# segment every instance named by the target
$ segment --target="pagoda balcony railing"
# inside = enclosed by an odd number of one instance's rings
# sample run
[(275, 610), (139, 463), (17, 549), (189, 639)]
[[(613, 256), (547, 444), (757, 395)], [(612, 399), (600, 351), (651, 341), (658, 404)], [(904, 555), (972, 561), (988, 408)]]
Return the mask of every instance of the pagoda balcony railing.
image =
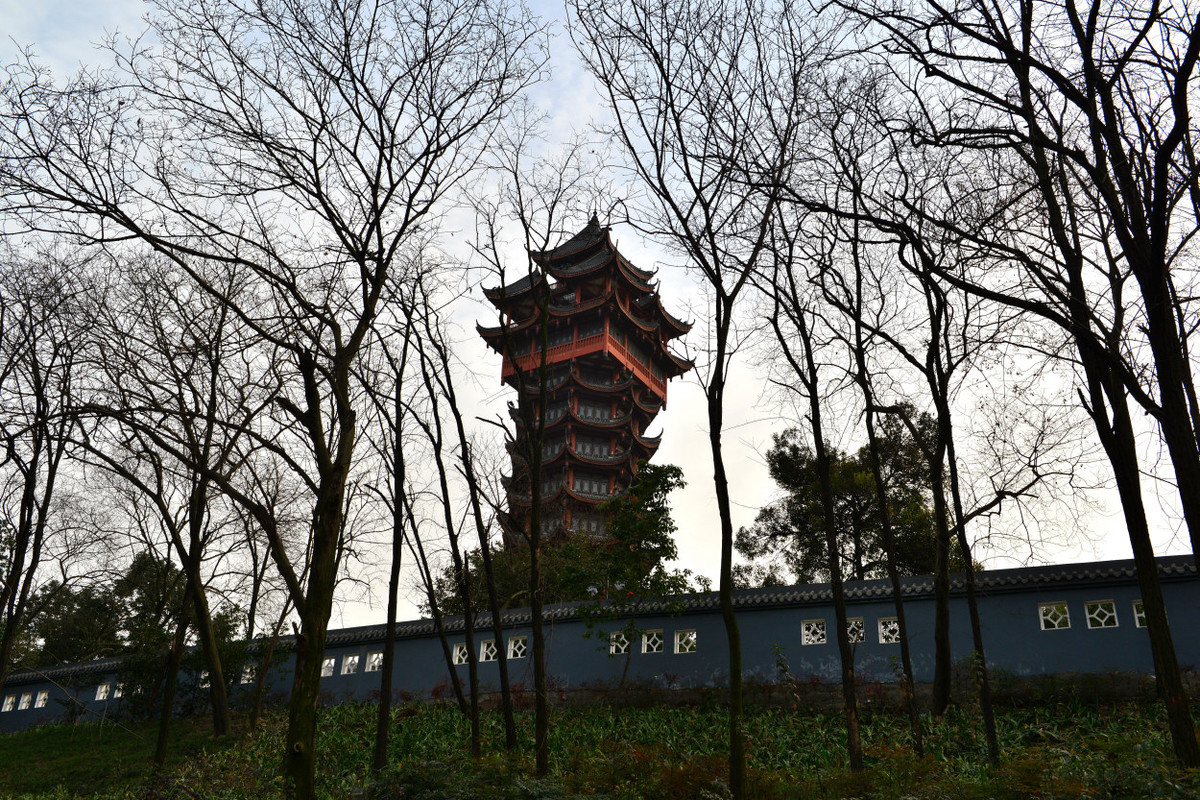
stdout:
[(607, 491), (595, 491), (571, 488), (570, 491), (575, 496), (587, 499), (592, 499), (604, 501), (610, 499), (615, 493), (611, 493)]
[[(543, 427), (547, 427), (556, 423), (564, 417), (568, 412), (568, 408), (565, 403), (560, 406), (549, 408), (544, 415), (544, 423)], [(510, 403), (509, 408), (510, 417), (515, 421), (518, 426), (524, 426), (524, 419), (520, 409)]]
[(576, 382), (585, 387), (603, 391), (622, 390), (632, 385), (632, 375), (622, 379), (605, 381), (592, 379), (583, 375), (576, 375)]
[(629, 454), (628, 450), (610, 454), (605, 454), (591, 453), (577, 450), (572, 448), (572, 454), (581, 459), (592, 463), (601, 464), (607, 464), (618, 463), (629, 458)]
[[(548, 348), (546, 352), (546, 360), (547, 364), (581, 357), (596, 352), (609, 352), (619, 358), (623, 364), (634, 372), (635, 376), (652, 389), (661, 397), (666, 397), (666, 380), (653, 375), (648, 366), (634, 358), (627, 347), (605, 333), (599, 333)], [(506, 379), (519, 371), (528, 372), (541, 365), (541, 351), (506, 359), (501, 378)]]

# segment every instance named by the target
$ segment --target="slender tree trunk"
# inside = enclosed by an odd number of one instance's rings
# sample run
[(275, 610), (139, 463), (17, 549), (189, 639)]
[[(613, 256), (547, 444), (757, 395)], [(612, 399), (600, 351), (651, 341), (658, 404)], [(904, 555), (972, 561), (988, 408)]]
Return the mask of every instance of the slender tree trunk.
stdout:
[(282, 628), (291, 604), (286, 603), (274, 626), (265, 652), (261, 660), (255, 684), (255, 688), (249, 720), (249, 727), (252, 731), (257, 730), (261, 717), (265, 688), (267, 679)]
[(161, 701), (160, 716), (153, 764), (155, 771), (161, 771), (165, 764), (168, 746), (170, 722), (173, 716), (179, 671), (185, 645), (186, 633), (188, 625), (187, 618), (181, 608), (181, 618), (177, 625), (170, 647), (164, 659), (164, 685)]
[(722, 449), (723, 409), (729, 316), (732, 312), (732, 302), (717, 298), (717, 342), (712, 374), (706, 391), (710, 447), (714, 468), (714, 484), (721, 526), (721, 556), (718, 597), (729, 650), (729, 755), (730, 787), (734, 800), (745, 800), (746, 749), (744, 723), (743, 678), (743, 658), (740, 631), (733, 603), (732, 558), (734, 534), (728, 480)]
[(444, 619), (433, 588), (433, 578), (420, 534), (417, 528), (410, 501), (405, 495), (403, 499), (404, 516), (410, 528), (410, 539), (416, 551), (418, 568), (421, 572), (432, 619), (442, 650), (450, 681), (460, 713), (469, 719), (469, 711), (466, 700), (453, 658), (453, 654), (445, 628)]
[(387, 617), (380, 686), (380, 693), (373, 762), (373, 771), (379, 773), (387, 763), (387, 752), (393, 697), (392, 683), (394, 668), (395, 642), (399, 576), (402, 563), (404, 491), (406, 468), (401, 436), (404, 413), (401, 391), (403, 384), (401, 372), (397, 369), (393, 413), (393, 493), (392, 502), (393, 516), (391, 562), (389, 575)]
[[(502, 710), (505, 732), (505, 750), (514, 751), (518, 744), (512, 695), (509, 679), (507, 649), (499, 646), (498, 659)], [(498, 643), (503, 640), (503, 620), (496, 589), (489, 545), (486, 532), (482, 532), (480, 542), (480, 548), (489, 607), (491, 615), (493, 636)]]
[(945, 498), (943, 462), (944, 453), (939, 447), (937, 452), (931, 457), (928, 464), (934, 507), (935, 535), (935, 559), (934, 592), (935, 596), (934, 655), (934, 674), (932, 702), (932, 711), (937, 716), (944, 715), (950, 703), (952, 668), (950, 625), (950, 592), (949, 569), (951, 535)]
[(1185, 388), (1190, 384), (1190, 372), (1183, 358), (1183, 350), (1175, 323), (1173, 305), (1164, 276), (1165, 270), (1143, 270), (1136, 270), (1146, 308), (1147, 338), (1153, 352), (1161, 409), (1159, 425), (1173, 464), (1180, 501), (1194, 553), (1200, 552), (1200, 451)]
[[(974, 646), (972, 657), (974, 679), (977, 683), (977, 688), (985, 730), (985, 736), (990, 762), (995, 765), (1000, 763), (1000, 752), (991, 695), (989, 669), (987, 665), (981, 621), (979, 611), (977, 585), (971, 547), (965, 531), (965, 520), (958, 477), (956, 457), (949, 407), (947, 403), (944, 409), (944, 423), (939, 421), (939, 436), (945, 436), (953, 506), (958, 543), (962, 555), (968, 607)], [(944, 396), (938, 400), (940, 404), (945, 400)], [(940, 409), (939, 417), (943, 416)]]
[(191, 592), (197, 636), (209, 671), (209, 691), (213, 721), (213, 736), (227, 736), (231, 730), (231, 719), (229, 709), (227, 686), (217, 640), (208, 604), (203, 590), (197, 565), (190, 563), (190, 559), (185, 561), (185, 567), (189, 584), (194, 587)]
[(342, 529), (343, 502), (354, 434), (354, 412), (339, 402), (343, 415), (342, 438), (337, 461), (327, 465), (328, 472), (321, 476), (313, 521), (312, 554), (303, 604), (297, 604), (301, 625), (296, 641), (296, 663), (289, 709), (286, 743), (285, 771), (291, 783), (291, 791), (297, 800), (316, 800), (315, 754), (316, 715), (321, 683), (321, 671), (336, 579), (338, 547)]
[(872, 392), (866, 382), (865, 364), (862, 360), (864, 354), (860, 346), (857, 351), (860, 360), (858, 378), (863, 389), (866, 406), (866, 426), (868, 437), (868, 449), (874, 475), (874, 485), (880, 516), (881, 539), (884, 546), (886, 567), (893, 594), (900, 639), (902, 673), (902, 690), (915, 752), (920, 757), (924, 757), (923, 730), (915, 695), (915, 684), (905, 606), (903, 599), (900, 575), (896, 562), (894, 537), (891, 525), (891, 517), (875, 428)]
[(1103, 408), (1093, 407), (1092, 412), (1102, 443), (1112, 463), (1136, 565), (1160, 695), (1164, 701), (1175, 754), (1181, 765), (1190, 768), (1200, 766), (1200, 750), (1168, 622), (1142, 497), (1136, 443), (1123, 390), (1118, 386), (1114, 392), (1107, 392), (1112, 416), (1111, 424), (1102, 419)]
[(804, 352), (806, 374), (799, 375), (808, 395), (811, 426), (823, 512), (823, 523), (829, 575), (835, 615), (835, 635), (839, 651), (849, 761), (852, 772), (863, 770), (863, 755), (861, 745), (855, 682), (854, 653), (849, 640), (848, 619), (842, 575), (841, 558), (837, 540), (835, 516), (836, 512), (828, 452), (824, 442), (819, 391), (819, 376), (813, 353), (812, 342), (804, 310), (797, 308), (796, 322)]

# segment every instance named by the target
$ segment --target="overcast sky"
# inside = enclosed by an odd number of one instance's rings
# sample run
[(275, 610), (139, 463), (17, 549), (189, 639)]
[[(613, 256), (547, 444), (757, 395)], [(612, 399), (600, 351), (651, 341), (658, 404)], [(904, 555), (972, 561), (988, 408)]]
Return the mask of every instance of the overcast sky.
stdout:
[[(94, 64), (103, 57), (93, 46), (110, 34), (134, 35), (141, 30), (144, 5), (138, 0), (0, 0), (0, 51), (7, 63), (21, 46), (30, 46), (59, 79), (85, 64)], [(689, 486), (673, 496), (681, 565), (715, 578), (719, 562), (719, 527), (713, 491), (703, 394), (691, 376), (671, 382), (667, 409), (657, 420), (664, 439), (655, 461), (682, 466)], [(771, 433), (801, 422), (781, 411), (748, 354), (744, 354), (734, 368), (725, 436), (736, 526), (749, 524), (760, 507), (777, 495), (761, 456), (770, 443)], [(560, 32), (554, 51), (555, 80), (537, 91), (535, 98), (552, 116), (554, 134), (568, 137), (572, 129), (585, 124), (594, 105), (590, 81), (574, 57), (569, 39)], [(659, 244), (642, 240), (634, 231), (618, 227), (613, 231), (622, 253), (643, 268), (658, 268), (665, 307), (681, 318), (695, 320), (704, 306), (691, 277), (677, 265), (667, 263)], [(1090, 539), (1078, 538), (1071, 546), (1038, 552), (1039, 560), (1066, 561), (1099, 558), (1128, 558), (1130, 553), (1121, 518), (1110, 509), (1089, 516), (1086, 525)], [(480, 377), (473, 391), (483, 408), (501, 412), (509, 396), (499, 383), (500, 360), (471, 335), (464, 335), (463, 358)], [(343, 607), (332, 624), (353, 625), (379, 621), (383, 614), (380, 591), (374, 603), (351, 603)], [(473, 331), (473, 318), (490, 325), (487, 307), (479, 303), (481, 296), (477, 290), (457, 315), (466, 332)], [(1187, 552), (1170, 522), (1162, 516), (1159, 527), (1160, 552)], [(985, 554), (985, 564), (999, 568), (1028, 559), (1029, 551)], [(702, 347), (700, 324), (676, 352)], [(555, 4), (543, 12), (558, 17), (562, 6)], [(850, 428), (854, 420), (842, 421), (841, 427)]]

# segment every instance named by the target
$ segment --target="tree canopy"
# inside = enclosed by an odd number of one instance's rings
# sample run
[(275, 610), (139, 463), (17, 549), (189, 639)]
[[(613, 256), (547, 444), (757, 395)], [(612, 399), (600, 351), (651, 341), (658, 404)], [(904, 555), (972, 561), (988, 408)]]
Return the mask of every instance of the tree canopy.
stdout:
[[(785, 494), (778, 500), (760, 510), (753, 525), (739, 530), (736, 545), (739, 553), (749, 561), (737, 567), (741, 585), (774, 585), (828, 581), (823, 537), (823, 515), (815, 454), (800, 430), (792, 428), (774, 436), (766, 457), (770, 474)], [(885, 483), (893, 524), (897, 562), (902, 575), (933, 573), (935, 554), (930, 477), (917, 442), (897, 417), (889, 416), (882, 419), (879, 434)], [(869, 454), (865, 446), (851, 454), (829, 447), (836, 514), (835, 523), (844, 576), (855, 581), (885, 577), (885, 553), (880, 537), (879, 515)], [(931, 434), (935, 423), (928, 415), (920, 415), (915, 424), (922, 435)]]

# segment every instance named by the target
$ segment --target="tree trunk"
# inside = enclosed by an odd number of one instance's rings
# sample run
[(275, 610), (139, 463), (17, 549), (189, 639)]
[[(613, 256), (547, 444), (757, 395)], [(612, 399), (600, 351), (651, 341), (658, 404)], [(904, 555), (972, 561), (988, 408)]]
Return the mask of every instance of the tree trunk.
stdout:
[(930, 460), (929, 466), (934, 506), (935, 528), (935, 572), (934, 577), (935, 611), (934, 641), (935, 645), (932, 711), (937, 716), (944, 715), (950, 703), (952, 668), (950, 625), (949, 578), (950, 534), (945, 497), (944, 474), (942, 466), (943, 453), (940, 449)]
[(849, 763), (853, 773), (863, 770), (863, 755), (861, 745), (856, 693), (853, 649), (849, 641), (848, 620), (842, 576), (841, 557), (837, 540), (834, 499), (828, 453), (824, 442), (819, 392), (819, 376), (813, 354), (812, 342), (803, 309), (798, 309), (797, 328), (803, 345), (807, 375), (799, 376), (808, 394), (810, 417), (823, 511), (823, 524), (829, 575), (835, 615), (835, 634), (839, 652)]
[(1000, 753), (990, 687), (990, 677), (985, 654), (982, 626), (979, 612), (976, 579), (970, 544), (965, 531), (965, 518), (961, 499), (952, 427), (949, 407), (941, 397), (938, 402), (945, 407), (939, 409), (939, 417), (945, 417), (938, 423), (939, 436), (945, 438), (957, 539), (961, 551), (967, 592), (967, 601), (973, 639), (972, 669), (973, 677), (977, 682), (977, 688), (984, 724), (989, 760), (994, 766), (1000, 763)]
[[(1117, 380), (1106, 381), (1101, 373), (1103, 368), (1085, 354), (1083, 360), (1092, 389), (1093, 404), (1090, 410), (1102, 443), (1112, 465), (1133, 551), (1160, 695), (1164, 701), (1175, 754), (1181, 765), (1188, 769), (1200, 766), (1200, 750), (1166, 614), (1158, 572), (1143, 503), (1136, 443), (1123, 388)], [(1098, 403), (1101, 384), (1112, 414), (1111, 422), (1105, 419), (1102, 405)]]
[(914, 751), (918, 757), (924, 757), (923, 731), (915, 696), (915, 685), (905, 608), (899, 571), (896, 564), (893, 532), (891, 526), (891, 518), (874, 423), (873, 396), (866, 379), (864, 356), (861, 346), (855, 348), (859, 361), (858, 379), (863, 390), (866, 407), (866, 428), (868, 436), (868, 448), (874, 475), (875, 490), (880, 517), (881, 539), (884, 546), (886, 566), (892, 590), (899, 631), (902, 669), (902, 691), (913, 741)]
[(187, 626), (186, 614), (181, 613), (181, 618), (178, 624), (169, 649), (164, 660), (164, 686), (161, 701), (160, 717), (153, 763), (155, 771), (161, 771), (165, 764), (168, 745), (170, 722), (173, 716), (179, 671), (185, 645)]
[(732, 599), (732, 556), (734, 535), (727, 472), (724, 464), (722, 442), (723, 418), (723, 402), (728, 321), (732, 310), (731, 301), (722, 305), (718, 299), (717, 343), (711, 380), (706, 390), (710, 447), (714, 468), (714, 484), (721, 526), (721, 556), (719, 582), (719, 603), (729, 651), (729, 759), (730, 789), (734, 800), (742, 800), (746, 797), (745, 780), (746, 757), (745, 744), (742, 664), (743, 660), (740, 631)]

